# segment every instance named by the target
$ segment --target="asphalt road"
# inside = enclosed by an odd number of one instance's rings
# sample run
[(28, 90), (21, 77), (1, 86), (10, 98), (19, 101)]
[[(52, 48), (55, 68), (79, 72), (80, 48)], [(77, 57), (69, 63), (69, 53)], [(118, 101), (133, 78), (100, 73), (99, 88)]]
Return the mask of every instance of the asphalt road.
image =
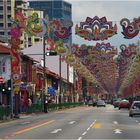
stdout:
[(107, 105), (104, 109), (104, 107), (78, 107), (61, 111), (51, 112), (47, 114), (30, 115), (28, 116), (22, 117), (21, 119), (10, 122), (8, 122), (4, 124), (0, 124), (0, 139), (76, 139), (74, 140), (90, 139), (140, 139), (140, 116), (131, 118), (128, 115), (128, 110), (119, 110), (116, 108), (114, 109), (112, 105)]

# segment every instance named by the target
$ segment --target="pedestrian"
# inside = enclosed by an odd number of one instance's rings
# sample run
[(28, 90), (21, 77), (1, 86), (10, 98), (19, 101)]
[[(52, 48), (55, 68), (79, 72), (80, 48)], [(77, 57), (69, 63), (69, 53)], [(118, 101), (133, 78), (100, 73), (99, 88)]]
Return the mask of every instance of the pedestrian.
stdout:
[(44, 112), (47, 113), (48, 113), (48, 99), (46, 97), (45, 101)]

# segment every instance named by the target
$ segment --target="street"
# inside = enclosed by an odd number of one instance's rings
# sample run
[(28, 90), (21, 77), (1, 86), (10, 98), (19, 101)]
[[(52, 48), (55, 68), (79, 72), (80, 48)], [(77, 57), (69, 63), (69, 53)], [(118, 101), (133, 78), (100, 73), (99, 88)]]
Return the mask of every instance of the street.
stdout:
[(59, 111), (51, 112), (47, 114), (28, 115), (23, 117), (18, 120), (11, 121), (6, 123), (2, 123), (0, 126), (0, 138), (3, 139), (75, 139), (79, 140), (84, 139), (139, 139), (140, 137), (140, 116), (131, 118), (128, 115), (128, 110), (119, 110), (110, 105), (108, 105), (104, 108), (105, 107), (88, 107), (86, 106), (73, 108)]

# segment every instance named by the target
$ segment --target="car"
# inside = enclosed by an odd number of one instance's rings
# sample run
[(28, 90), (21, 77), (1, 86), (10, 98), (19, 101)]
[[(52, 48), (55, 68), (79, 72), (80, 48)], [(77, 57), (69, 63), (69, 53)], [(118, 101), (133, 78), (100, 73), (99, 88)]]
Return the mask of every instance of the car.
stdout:
[(93, 101), (91, 100), (88, 101), (88, 106), (93, 106)]
[(113, 102), (113, 104), (114, 108), (119, 107), (120, 100), (117, 100)]
[(105, 107), (106, 105), (104, 101), (105, 100), (98, 100), (97, 103), (97, 107)]
[(129, 112), (129, 116), (132, 117), (135, 115), (140, 115), (140, 101), (133, 101), (133, 102), (130, 108)]
[(130, 108), (130, 104), (128, 100), (123, 99), (123, 100), (120, 101), (119, 106), (119, 111), (121, 108), (125, 108), (129, 109)]

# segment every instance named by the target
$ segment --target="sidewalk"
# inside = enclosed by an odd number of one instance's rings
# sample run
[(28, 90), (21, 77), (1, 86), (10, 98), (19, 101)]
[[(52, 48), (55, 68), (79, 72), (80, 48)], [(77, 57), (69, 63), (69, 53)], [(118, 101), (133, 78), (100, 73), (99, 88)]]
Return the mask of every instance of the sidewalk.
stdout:
[[(49, 110), (49, 112), (48, 113), (40, 112), (28, 114), (27, 113), (23, 113), (19, 114), (19, 119), (32, 118), (31, 117), (36, 115), (39, 114), (39, 115), (44, 114), (48, 114), (52, 112), (57, 112), (66, 110), (73, 109), (73, 107), (71, 108), (67, 108), (55, 110)], [(7, 117), (9, 118), (3, 119), (5, 120), (0, 120), (0, 123), (4, 123), (9, 122), (14, 120), (18, 120), (18, 119), (13, 117), (14, 118)], [(76, 106), (79, 107), (81, 106)], [(75, 108), (75, 107), (74, 106), (74, 108)]]

